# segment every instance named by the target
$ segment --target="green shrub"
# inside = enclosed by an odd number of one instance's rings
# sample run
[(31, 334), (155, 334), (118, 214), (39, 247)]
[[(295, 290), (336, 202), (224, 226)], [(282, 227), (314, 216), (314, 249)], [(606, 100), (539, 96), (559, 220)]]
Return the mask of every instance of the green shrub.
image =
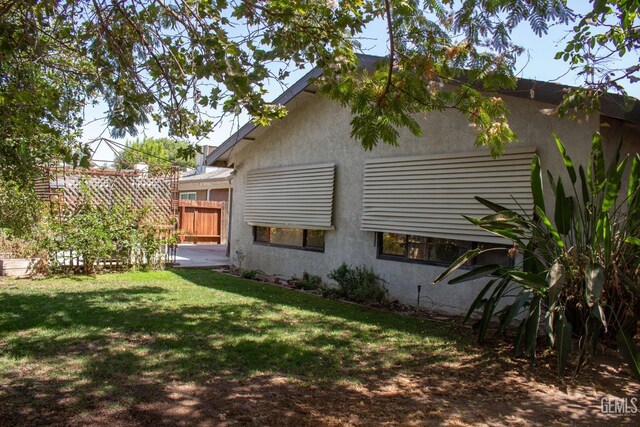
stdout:
[(297, 288), (307, 290), (315, 290), (319, 289), (323, 287), (322, 278), (316, 275), (310, 275), (306, 270), (303, 274), (302, 280), (295, 277), (291, 280)]
[(244, 270), (246, 271), (242, 271), (241, 276), (243, 278), (251, 280), (255, 280), (258, 274), (258, 271), (256, 270)]
[[(545, 322), (549, 345), (557, 354), (559, 375), (563, 375), (568, 359), (574, 348), (573, 337), (577, 338), (576, 375), (586, 358), (595, 357), (598, 342), (604, 340), (615, 342), (635, 375), (640, 379), (640, 354), (633, 341), (640, 315), (640, 154), (633, 155), (628, 175), (628, 190), (622, 191), (623, 176), (629, 162), (628, 156), (621, 161), (618, 152), (609, 167), (605, 167), (604, 153), (599, 134), (594, 134), (589, 165), (576, 167), (559, 138), (555, 140), (570, 181), (566, 186), (561, 177), (547, 176), (554, 194), (553, 204), (544, 205), (542, 171), (539, 159), (536, 155), (532, 163), (531, 186), (535, 209), (533, 213), (513, 211), (479, 197), (475, 198), (495, 213), (479, 218), (467, 217), (474, 224), (513, 243), (513, 248), (507, 250), (521, 254), (523, 262), (515, 267), (492, 265), (479, 267), (449, 281), (453, 284), (485, 277), (490, 278), (468, 311), (467, 320), (475, 310), (482, 313), (478, 326), (480, 342), (485, 338), (491, 318), (497, 317), (501, 334), (514, 320), (520, 319), (515, 341), (516, 352), (525, 352), (532, 359), (536, 358), (537, 343), (541, 323)], [(461, 256), (434, 282), (440, 281), (470, 260), (487, 250), (474, 249)]]
[(91, 191), (83, 185), (80, 199), (75, 208), (64, 211), (61, 220), (51, 220), (51, 236), (48, 246), (52, 268), (56, 270), (68, 270), (72, 267), (59, 259), (63, 257), (75, 259), (82, 263), (84, 274), (94, 274), (96, 267), (102, 261), (109, 263), (113, 260), (120, 268), (148, 270), (161, 267), (163, 262), (162, 249), (164, 241), (157, 231), (147, 220), (149, 209), (134, 209), (129, 200), (120, 201), (110, 206), (105, 206), (93, 203)]
[(381, 303), (386, 301), (387, 297), (387, 291), (384, 285), (384, 280), (374, 273), (372, 269), (362, 266), (353, 267), (344, 263), (327, 276), (338, 283), (337, 294), (343, 297), (356, 302), (376, 302)]
[(4, 181), (0, 180), (0, 229), (5, 229), (5, 234), (15, 238), (19, 238), (30, 239), (44, 209), (44, 205), (32, 188), (21, 186), (11, 181)]

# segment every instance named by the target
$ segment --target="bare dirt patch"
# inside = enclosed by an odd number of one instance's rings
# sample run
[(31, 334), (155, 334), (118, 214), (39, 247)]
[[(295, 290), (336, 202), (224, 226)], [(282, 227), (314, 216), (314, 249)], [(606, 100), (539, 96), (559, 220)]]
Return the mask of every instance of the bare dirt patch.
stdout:
[(106, 380), (114, 382), (114, 395), (92, 392), (92, 387), (79, 384), (71, 387), (63, 381), (37, 380), (27, 374), (14, 377), (0, 386), (0, 425), (30, 425), (39, 424), (62, 425), (269, 425), (453, 425), (601, 425), (605, 423), (638, 425), (640, 418), (637, 414), (619, 415), (602, 414), (600, 407), (602, 398), (630, 398), (639, 396), (640, 385), (629, 378), (619, 360), (611, 356), (599, 369), (587, 372), (580, 381), (574, 383), (558, 380), (550, 370), (549, 362), (543, 357), (538, 367), (522, 367), (522, 361), (514, 361), (499, 352), (488, 358), (469, 357), (457, 363), (431, 365), (408, 373), (394, 370), (374, 371), (360, 383), (346, 382), (308, 382), (299, 378), (274, 374), (263, 374), (241, 379), (217, 376), (202, 382), (188, 383), (176, 381), (164, 382), (151, 379), (135, 379), (123, 376)]

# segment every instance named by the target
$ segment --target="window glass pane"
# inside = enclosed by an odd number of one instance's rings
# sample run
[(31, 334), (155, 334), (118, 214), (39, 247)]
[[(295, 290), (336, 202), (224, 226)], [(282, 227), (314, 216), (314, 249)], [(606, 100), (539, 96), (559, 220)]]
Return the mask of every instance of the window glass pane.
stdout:
[(261, 242), (269, 243), (269, 233), (270, 229), (267, 227), (256, 227), (256, 229), (255, 240)]
[(384, 254), (389, 255), (404, 256), (405, 252), (405, 247), (406, 235), (401, 234), (389, 233), (383, 233), (381, 253)]
[(303, 247), (303, 229), (278, 228), (270, 228), (270, 244), (293, 246)]
[(472, 248), (472, 242), (434, 238), (429, 238), (428, 251), (428, 259), (437, 262), (452, 262), (464, 253)]
[(478, 243), (477, 247), (483, 250), (493, 248), (504, 248), (504, 250), (497, 250), (488, 252), (480, 255), (475, 259), (475, 263), (479, 265), (488, 265), (495, 264), (503, 266), (511, 266), (511, 259), (508, 255), (508, 250), (509, 246), (505, 245), (486, 243)]
[(183, 200), (196, 200), (196, 193), (181, 193), (180, 195), (180, 199)]
[(307, 230), (306, 245), (307, 247), (318, 248), (324, 248), (324, 230)]
[(418, 260), (428, 260), (428, 248), (429, 238), (422, 236), (417, 236), (409, 235), (408, 238), (408, 258)]

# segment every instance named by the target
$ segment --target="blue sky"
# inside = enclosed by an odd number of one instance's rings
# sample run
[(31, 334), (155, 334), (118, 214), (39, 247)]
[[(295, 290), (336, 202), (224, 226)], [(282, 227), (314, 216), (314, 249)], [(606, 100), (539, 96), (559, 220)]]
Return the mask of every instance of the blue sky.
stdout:
[[(565, 74), (568, 68), (567, 64), (553, 58), (557, 51), (562, 50), (571, 26), (559, 25), (552, 27), (547, 35), (540, 38), (535, 35), (527, 25), (521, 25), (512, 33), (512, 39), (518, 44), (525, 47), (526, 51), (519, 59), (516, 68), (519, 72), (518, 76), (543, 81), (554, 81), (561, 84), (576, 85), (580, 83), (578, 77), (573, 73)], [(385, 56), (388, 52), (386, 27), (383, 21), (371, 23), (362, 36), (361, 41), (365, 53), (373, 55)], [(85, 123), (83, 140), (88, 141), (101, 136), (110, 137), (104, 121), (98, 119), (103, 116), (106, 109), (105, 104), (100, 104), (94, 107), (88, 107), (85, 113)], [(247, 116), (241, 116), (236, 118), (230, 117), (219, 126), (202, 144), (218, 145), (233, 133), (246, 122)], [(140, 129), (140, 137), (147, 136), (151, 137), (166, 136), (165, 132), (160, 132), (155, 124), (151, 123), (144, 129)], [(113, 153), (109, 148), (102, 144), (94, 155), (95, 160), (113, 160)], [(623, 65), (631, 66), (640, 62), (637, 52), (630, 52), (619, 62)], [(640, 99), (640, 83), (632, 84), (626, 81), (623, 85), (630, 95)], [(267, 87), (269, 91), (268, 99), (272, 99), (278, 96), (283, 90), (282, 86), (274, 82)], [(302, 70), (292, 74), (284, 85), (291, 85), (307, 71)], [(581, 8), (590, 7), (580, 1)], [(121, 142), (133, 138), (124, 138)]]

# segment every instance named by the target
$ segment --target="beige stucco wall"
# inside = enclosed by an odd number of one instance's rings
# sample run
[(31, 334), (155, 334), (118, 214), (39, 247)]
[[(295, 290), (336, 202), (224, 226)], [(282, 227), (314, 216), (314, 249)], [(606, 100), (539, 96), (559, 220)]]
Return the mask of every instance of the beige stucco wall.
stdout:
[(212, 189), (210, 192), (209, 196), (209, 200), (212, 201), (224, 201), (224, 202), (228, 201), (229, 195), (229, 189)]
[[(275, 123), (262, 135), (244, 148), (234, 150), (230, 163), (235, 164), (237, 172), (232, 181), (233, 197), (230, 251), (233, 263), (236, 251), (241, 250), (246, 256), (242, 267), (289, 277), (293, 275), (301, 276), (304, 271), (322, 276), (327, 282), (327, 274), (342, 263), (370, 266), (387, 281), (387, 286), (391, 295), (406, 303), (415, 304), (418, 285), (422, 285), (422, 305), (438, 310), (455, 313), (465, 312), (483, 282), (452, 286), (444, 284), (435, 286), (430, 283), (442, 271), (442, 267), (376, 259), (375, 233), (360, 231), (364, 161), (369, 158), (423, 154), (450, 153), (477, 150), (474, 146), (474, 135), (464, 116), (454, 111), (424, 115), (424, 136), (419, 138), (405, 131), (401, 131), (400, 146), (394, 147), (382, 144), (371, 151), (365, 151), (358, 142), (350, 138), (350, 112), (322, 96), (317, 95), (302, 103), (284, 119)], [(326, 232), (324, 253), (257, 245), (253, 243), (252, 228), (243, 221), (245, 177), (248, 171), (254, 169), (326, 162), (336, 162), (336, 179), (334, 205), (334, 220), (335, 230)], [(582, 163), (587, 159), (592, 132), (598, 129), (598, 117), (594, 116), (587, 122), (581, 124), (542, 115), (539, 110), (550, 106), (529, 100), (509, 98), (508, 103), (511, 113), (511, 126), (521, 139), (518, 145), (534, 145), (545, 166), (558, 170), (564, 170), (551, 136), (552, 129), (563, 139), (576, 163)]]
[(229, 180), (179, 180), (178, 185), (178, 190), (181, 192), (186, 192), (213, 189), (227, 189), (231, 187)]
[(208, 190), (198, 189), (194, 188), (192, 189), (187, 186), (179, 186), (179, 193), (183, 193), (196, 192), (196, 200), (201, 201), (228, 201), (229, 188), (213, 188)]

